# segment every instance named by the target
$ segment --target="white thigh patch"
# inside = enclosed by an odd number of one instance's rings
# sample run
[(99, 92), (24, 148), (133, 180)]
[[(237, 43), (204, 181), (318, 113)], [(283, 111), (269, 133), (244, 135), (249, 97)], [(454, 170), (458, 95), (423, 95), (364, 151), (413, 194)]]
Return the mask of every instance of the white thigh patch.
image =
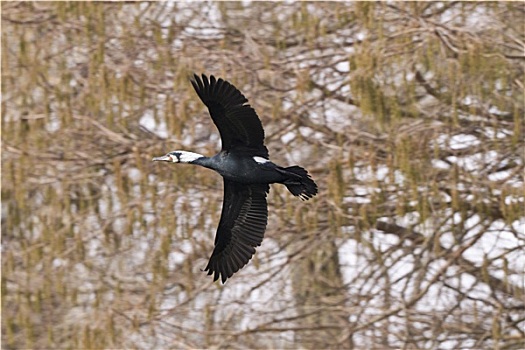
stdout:
[(256, 161), (256, 162), (261, 164), (269, 162), (269, 160), (262, 157), (256, 156), (252, 158)]

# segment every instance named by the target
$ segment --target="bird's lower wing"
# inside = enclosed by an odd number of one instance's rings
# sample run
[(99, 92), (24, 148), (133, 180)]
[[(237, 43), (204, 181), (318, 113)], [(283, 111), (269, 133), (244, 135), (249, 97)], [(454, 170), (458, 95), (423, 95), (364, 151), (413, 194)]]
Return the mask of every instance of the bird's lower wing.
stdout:
[(268, 216), (266, 196), (269, 190), (269, 184), (258, 184), (246, 185), (224, 180), (224, 197), (221, 217), (215, 240), (215, 248), (205, 269), (209, 275), (214, 274), (214, 281), (220, 277), (223, 283), (236, 272), (248, 263), (255, 252), (255, 247), (260, 246), (263, 239)]

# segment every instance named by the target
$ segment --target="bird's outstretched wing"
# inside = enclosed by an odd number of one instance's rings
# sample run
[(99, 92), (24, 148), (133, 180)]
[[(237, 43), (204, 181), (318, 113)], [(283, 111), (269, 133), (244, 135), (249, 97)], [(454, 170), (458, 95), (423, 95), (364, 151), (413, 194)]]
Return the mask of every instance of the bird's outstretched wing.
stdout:
[(217, 80), (212, 74), (209, 79), (203, 73), (202, 78), (195, 74), (191, 82), (195, 90), (200, 98), (208, 108), (211, 116), (220, 133), (222, 144), (222, 150), (227, 151), (234, 150), (241, 153), (245, 153), (252, 156), (259, 156), (268, 159), (268, 151), (264, 144), (264, 131), (261, 122), (253, 108), (247, 103), (248, 101), (244, 95), (234, 86), (228, 82), (220, 78)]
[(222, 283), (240, 269), (245, 266), (255, 253), (255, 247), (260, 246), (264, 236), (268, 216), (266, 196), (269, 191), (269, 184), (257, 184), (247, 185), (229, 181), (224, 179), (224, 196), (221, 217), (215, 239), (215, 248), (205, 269), (209, 275), (214, 274), (214, 281), (221, 277)]

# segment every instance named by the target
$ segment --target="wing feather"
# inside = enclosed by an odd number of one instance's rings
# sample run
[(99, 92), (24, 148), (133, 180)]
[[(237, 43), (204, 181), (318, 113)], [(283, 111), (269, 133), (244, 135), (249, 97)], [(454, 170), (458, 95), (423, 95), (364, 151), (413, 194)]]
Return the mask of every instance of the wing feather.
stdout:
[(255, 247), (260, 246), (263, 239), (268, 217), (266, 197), (270, 187), (265, 184), (256, 184), (248, 185), (232, 182), (224, 179), (224, 196), (222, 213), (215, 239), (215, 248), (205, 269), (209, 275), (214, 274), (214, 281), (220, 277), (223, 283), (241, 268), (246, 265), (255, 253)]
[(222, 145), (222, 149), (226, 151), (235, 150), (242, 153), (243, 152), (252, 156), (259, 156), (268, 159), (268, 151), (264, 144), (264, 131), (261, 122), (254, 109), (247, 103), (248, 101), (244, 95), (234, 86), (221, 78), (217, 79), (211, 74), (210, 78), (203, 74), (202, 78), (195, 74), (191, 83), (199, 97), (208, 108), (213, 121), (217, 127), (221, 137)]

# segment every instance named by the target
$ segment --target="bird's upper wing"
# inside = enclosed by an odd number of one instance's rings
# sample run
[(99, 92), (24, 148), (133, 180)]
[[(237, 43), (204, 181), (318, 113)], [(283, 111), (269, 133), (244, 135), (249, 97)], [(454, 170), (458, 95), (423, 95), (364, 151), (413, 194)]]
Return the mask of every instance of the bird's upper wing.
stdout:
[(248, 155), (268, 158), (268, 151), (264, 144), (264, 131), (261, 122), (253, 108), (247, 103), (248, 101), (244, 95), (234, 86), (228, 82), (222, 79), (217, 79), (212, 75), (209, 80), (203, 73), (202, 80), (198, 75), (194, 74), (194, 79), (191, 80), (192, 85), (200, 98), (208, 108), (211, 116), (220, 133), (222, 144), (222, 149), (226, 151), (233, 149), (240, 152), (246, 152)]
[(255, 252), (255, 248), (261, 244), (267, 224), (268, 215), (266, 197), (270, 186), (266, 184), (257, 184), (247, 185), (229, 181), (224, 179), (224, 195), (222, 212), (215, 240), (215, 248), (205, 269), (209, 275), (214, 274), (214, 281), (218, 279), (220, 274), (223, 283), (236, 272), (248, 263)]

